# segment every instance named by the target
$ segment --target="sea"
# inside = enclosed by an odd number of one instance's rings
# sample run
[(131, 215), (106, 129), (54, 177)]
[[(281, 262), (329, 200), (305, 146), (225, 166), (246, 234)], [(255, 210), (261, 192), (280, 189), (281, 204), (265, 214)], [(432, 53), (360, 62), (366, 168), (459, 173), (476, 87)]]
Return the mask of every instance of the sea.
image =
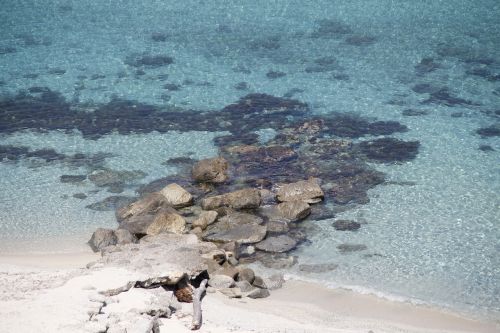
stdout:
[[(135, 197), (137, 187), (177, 172), (177, 166), (165, 162), (179, 157), (195, 160), (217, 156), (218, 150), (213, 139), (228, 133), (222, 128), (205, 128), (199, 123), (158, 131), (147, 118), (154, 108), (163, 112), (215, 112), (251, 93), (291, 98), (307, 104), (310, 115), (321, 116), (338, 112), (368, 119), (399, 122), (409, 129), (391, 136), (421, 143), (416, 158), (399, 163), (377, 163), (372, 166), (387, 176), (384, 183), (369, 189), (367, 202), (352, 205), (332, 218), (304, 220), (310, 227), (307, 241), (293, 252), (299, 263), (335, 264), (339, 267), (329, 272), (302, 272), (297, 265), (284, 269), (289, 276), (397, 300), (431, 305), (481, 318), (500, 319), (500, 2), (496, 0), (467, 1), (461, 0), (317, 0), (313, 1), (279, 0), (186, 0), (182, 1), (82, 0), (1, 0), (0, 15), (0, 254), (72, 252), (87, 249), (86, 241), (97, 227), (116, 228), (115, 212), (104, 205), (90, 209), (91, 205), (111, 196)], [(123, 171), (127, 184), (104, 188), (91, 181), (60, 177), (64, 175), (86, 175), (97, 168)], [(92, 131), (73, 123), (67, 109), (79, 116), (99, 111), (103, 115)], [(119, 118), (122, 105), (142, 110), (142, 116), (120, 127), (110, 127), (111, 119)], [(337, 219), (357, 220), (362, 227), (354, 232), (338, 232), (331, 224)], [(274, 135), (274, 128), (261, 129), (257, 134), (264, 142)], [(339, 244), (364, 244), (356, 251), (338, 251)], [(369, 140), (377, 137), (368, 135), (355, 140)]]

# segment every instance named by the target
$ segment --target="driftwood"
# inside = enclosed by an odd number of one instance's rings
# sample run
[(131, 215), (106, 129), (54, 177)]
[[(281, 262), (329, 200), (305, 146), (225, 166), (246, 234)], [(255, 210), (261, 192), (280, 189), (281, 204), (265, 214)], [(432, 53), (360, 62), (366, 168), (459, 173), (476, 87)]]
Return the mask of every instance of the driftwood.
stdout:
[(204, 279), (200, 284), (200, 286), (194, 290), (193, 295), (193, 318), (191, 328), (191, 330), (197, 330), (201, 328), (202, 324), (202, 314), (201, 303), (204, 292), (205, 293), (208, 280)]

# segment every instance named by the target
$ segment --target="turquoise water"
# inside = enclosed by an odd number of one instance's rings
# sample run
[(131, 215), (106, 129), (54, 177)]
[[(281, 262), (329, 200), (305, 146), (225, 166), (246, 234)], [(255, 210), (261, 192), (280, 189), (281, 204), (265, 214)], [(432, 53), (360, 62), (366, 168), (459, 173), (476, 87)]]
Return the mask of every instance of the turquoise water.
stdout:
[[(22, 146), (34, 151), (50, 148), (62, 156), (47, 159), (21, 158), (0, 163), (0, 248), (1, 253), (68, 251), (84, 247), (89, 234), (98, 226), (115, 227), (114, 211), (95, 211), (84, 207), (114, 194), (86, 180), (77, 184), (60, 182), (60, 175), (87, 174), (98, 167), (119, 170), (140, 170), (146, 174), (129, 181), (119, 196), (133, 196), (140, 185), (176, 172), (176, 167), (162, 163), (170, 158), (188, 156), (196, 160), (218, 154), (212, 139), (224, 130), (191, 125), (190, 131), (154, 131), (130, 123), (121, 130), (88, 133), (83, 126), (53, 125), (63, 114), (55, 111), (64, 103), (72, 112), (91, 113), (113, 100), (127, 100), (137, 110), (147, 103), (172, 114), (179, 110), (217, 111), (248, 93), (257, 92), (277, 96), (287, 95), (308, 104), (311, 114), (321, 115), (342, 112), (402, 123), (410, 130), (393, 136), (421, 142), (418, 157), (402, 164), (378, 164), (373, 167), (386, 173), (388, 182), (369, 191), (370, 203), (355, 206), (335, 216), (364, 222), (359, 232), (337, 232), (331, 227), (332, 219), (305, 222), (311, 224), (310, 242), (296, 250), (300, 262), (337, 263), (340, 267), (333, 272), (309, 275), (292, 268), (289, 273), (333, 285), (434, 304), (482, 316), (497, 317), (500, 311), (500, 167), (498, 130), (500, 113), (500, 6), (497, 1), (311, 1), (141, 1), (3, 1), (0, 11), (0, 92), (4, 99), (43, 95), (46, 91), (59, 92), (61, 101), (50, 94), (45, 111), (38, 117), (53, 120), (41, 133), (33, 126), (6, 117), (0, 125), (0, 145)], [(366, 244), (367, 250), (341, 255), (335, 246), (343, 243)], [(273, 136), (273, 129), (260, 129), (262, 141)], [(489, 136), (476, 133), (479, 128), (491, 128)], [(74, 155), (82, 153), (87, 158), (75, 160)], [(84, 192), (85, 199), (72, 196)], [(418, 117), (406, 110), (419, 111)]]

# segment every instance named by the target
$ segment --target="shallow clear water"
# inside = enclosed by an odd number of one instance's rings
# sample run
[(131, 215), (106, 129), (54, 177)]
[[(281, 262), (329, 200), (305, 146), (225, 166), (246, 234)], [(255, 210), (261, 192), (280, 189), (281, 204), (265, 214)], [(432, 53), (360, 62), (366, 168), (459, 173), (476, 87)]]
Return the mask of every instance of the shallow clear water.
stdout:
[[(0, 9), (0, 94), (11, 95), (33, 87), (47, 87), (62, 94), (72, 104), (85, 106), (108, 102), (114, 98), (200, 110), (217, 110), (252, 91), (282, 96), (296, 87), (293, 97), (309, 104), (313, 113), (350, 112), (379, 119), (400, 121), (411, 129), (397, 137), (422, 142), (418, 158), (400, 165), (375, 165), (394, 182), (415, 182), (415, 186), (381, 185), (369, 192), (370, 202), (338, 215), (367, 222), (357, 233), (335, 232), (329, 219), (311, 223), (316, 227), (309, 244), (297, 250), (300, 262), (335, 262), (340, 267), (332, 273), (306, 276), (328, 284), (348, 286), (419, 300), (491, 317), (500, 313), (500, 203), (499, 136), (484, 138), (474, 133), (480, 127), (497, 126), (500, 103), (500, 66), (500, 4), (494, 0), (476, 2), (460, 1), (305, 1), (105, 1), (4, 1)], [(65, 250), (81, 247), (96, 226), (114, 226), (113, 211), (97, 212), (84, 207), (111, 194), (86, 181), (79, 185), (61, 184), (59, 175), (86, 173), (87, 167), (58, 162), (36, 166), (32, 160), (0, 164), (0, 252)], [(64, 155), (110, 153), (103, 166), (118, 170), (141, 170), (148, 175), (131, 185), (144, 184), (177, 171), (162, 164), (167, 158), (183, 156), (202, 158), (218, 154), (212, 139), (220, 134), (200, 131), (119, 135), (115, 133), (93, 140), (75, 132), (51, 131), (43, 134), (27, 131), (0, 134), (0, 145), (29, 146), (32, 150), (50, 148)], [(415, 92), (411, 87), (424, 83), (437, 87), (447, 87), (453, 96), (472, 101), (474, 105), (419, 104), (430, 95)], [(173, 65), (144, 68), (131, 66), (127, 59), (142, 54), (172, 56)], [(341, 255), (335, 247), (344, 242), (366, 244), (368, 250)], [(428, 111), (426, 116), (404, 117), (401, 112), (407, 108)], [(316, 59), (334, 57), (326, 70), (318, 70)], [(437, 67), (428, 64), (414, 68), (423, 58), (432, 58)], [(262, 142), (273, 136), (272, 130), (260, 131)], [(265, 75), (271, 71), (287, 74), (274, 80)], [(71, 197), (78, 192), (89, 194), (84, 200)], [(494, 151), (478, 151), (479, 145), (489, 145)], [(247, 82), (247, 90), (235, 89), (240, 82)], [(133, 185), (120, 195), (134, 195)]]

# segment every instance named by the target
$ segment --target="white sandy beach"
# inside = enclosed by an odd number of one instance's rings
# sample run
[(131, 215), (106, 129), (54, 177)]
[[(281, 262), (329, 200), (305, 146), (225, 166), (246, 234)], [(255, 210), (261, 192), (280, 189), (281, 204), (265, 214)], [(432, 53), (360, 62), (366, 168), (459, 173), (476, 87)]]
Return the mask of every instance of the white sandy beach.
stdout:
[[(498, 325), (468, 319), (428, 307), (390, 301), (369, 295), (361, 295), (349, 291), (329, 289), (315, 284), (289, 280), (282, 289), (273, 291), (270, 297), (265, 299), (230, 299), (218, 293), (208, 293), (202, 302), (204, 322), (200, 332), (211, 332), (215, 333), (232, 332), (367, 332), (482, 332), (487, 333), (500, 332)], [(0, 256), (0, 332), (86, 332), (85, 323), (88, 319), (88, 312), (93, 305), (89, 298), (98, 291), (108, 288), (118, 280), (127, 279), (125, 271), (113, 268), (91, 271), (84, 269), (86, 263), (97, 258), (93, 253), (76, 253), (78, 254)], [(167, 319), (161, 319), (160, 332), (188, 332), (191, 321), (191, 304), (184, 303), (182, 311)]]

